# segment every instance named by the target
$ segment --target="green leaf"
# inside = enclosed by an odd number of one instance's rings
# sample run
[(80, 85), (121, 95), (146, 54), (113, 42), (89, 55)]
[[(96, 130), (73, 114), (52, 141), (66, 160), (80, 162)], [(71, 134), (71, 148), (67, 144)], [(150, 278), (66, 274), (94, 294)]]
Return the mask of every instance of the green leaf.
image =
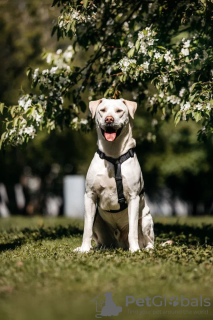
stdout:
[(135, 47), (138, 52), (140, 45), (140, 40), (137, 40), (135, 46)]
[(18, 106), (13, 106), (10, 111), (11, 115), (13, 116), (15, 111), (17, 107)]
[(70, 27), (71, 25), (71, 29), (73, 32), (74, 34), (76, 31), (76, 27), (75, 29), (76, 22), (74, 20), (72, 21)]
[(197, 93), (195, 93), (195, 94), (189, 97), (189, 102), (192, 102), (197, 95)]
[(121, 47), (123, 46), (124, 42), (124, 40), (122, 38), (119, 42)]
[(199, 83), (195, 82), (190, 88), (191, 93), (192, 92), (197, 84)]
[(3, 114), (3, 112), (5, 105), (2, 103), (0, 103), (0, 113)]
[(13, 123), (13, 124), (14, 129), (17, 125), (18, 119), (20, 118), (14, 118)]
[(7, 132), (5, 132), (1, 135), (0, 144), (0, 150), (5, 139), (5, 136)]
[(156, 47), (165, 51), (166, 49), (167, 48), (160, 46), (158, 46)]
[(28, 108), (28, 109), (25, 114), (28, 116), (26, 117), (29, 117), (34, 113), (35, 109), (35, 107), (32, 107)]
[(178, 124), (181, 118), (182, 114), (182, 112), (180, 111), (178, 111), (175, 117), (175, 120), (174, 121), (176, 126)]
[(68, 23), (66, 28), (66, 32), (69, 32), (71, 25), (72, 24)]
[(173, 82), (171, 80), (169, 83), (170, 88), (173, 89)]
[(131, 48), (127, 54), (128, 57), (131, 58), (134, 56), (135, 48)]
[(196, 114), (194, 116), (196, 122), (200, 121), (202, 119), (202, 115), (201, 112), (196, 112)]
[(28, 78), (30, 78), (32, 74), (32, 68), (30, 66), (27, 70), (26, 74)]
[(104, 97), (107, 97), (109, 92), (109, 89), (107, 89), (104, 94)]
[(83, 5), (86, 9), (87, 8), (88, 2), (88, 0), (83, 0)]

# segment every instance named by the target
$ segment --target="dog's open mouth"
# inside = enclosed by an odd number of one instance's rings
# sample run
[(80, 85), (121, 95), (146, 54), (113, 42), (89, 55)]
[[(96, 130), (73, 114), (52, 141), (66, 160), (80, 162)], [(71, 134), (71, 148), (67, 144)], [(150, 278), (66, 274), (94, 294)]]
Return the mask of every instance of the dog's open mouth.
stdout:
[(117, 130), (112, 127), (109, 126), (108, 128), (107, 126), (105, 130), (101, 128), (102, 135), (104, 136), (106, 140), (111, 142), (115, 140), (120, 134), (122, 130), (122, 128), (120, 128)]

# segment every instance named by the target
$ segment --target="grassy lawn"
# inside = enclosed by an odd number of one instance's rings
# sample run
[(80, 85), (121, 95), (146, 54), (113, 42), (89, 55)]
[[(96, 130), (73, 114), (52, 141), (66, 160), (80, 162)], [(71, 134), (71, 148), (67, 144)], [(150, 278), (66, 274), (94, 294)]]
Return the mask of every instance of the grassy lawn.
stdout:
[[(95, 319), (96, 311), (96, 303), (92, 301), (98, 294), (98, 311), (103, 305), (103, 293), (111, 291), (115, 304), (122, 307), (122, 312), (116, 317), (107, 317), (110, 319), (213, 319), (213, 257), (212, 253), (213, 237), (213, 218), (206, 217), (198, 218), (155, 218), (156, 247), (154, 251), (150, 252), (144, 251), (132, 254), (121, 250), (111, 250), (93, 251), (87, 255), (71, 252), (74, 248), (80, 245), (82, 236), (83, 222), (64, 218), (18, 218), (0, 219), (0, 319), (7, 320), (38, 320)], [(139, 306), (134, 302), (126, 306), (126, 296), (132, 296), (136, 299), (150, 297), (151, 306)], [(160, 246), (163, 242), (171, 239), (174, 243), (170, 246)], [(166, 305), (154, 307), (152, 298), (159, 295), (154, 301), (158, 306), (162, 300)], [(170, 305), (172, 297), (179, 299), (177, 306)], [(210, 299), (211, 307), (204, 307), (206, 297)], [(194, 304), (194, 306), (181, 306), (181, 295), (183, 304)], [(133, 297), (128, 299), (133, 301)]]

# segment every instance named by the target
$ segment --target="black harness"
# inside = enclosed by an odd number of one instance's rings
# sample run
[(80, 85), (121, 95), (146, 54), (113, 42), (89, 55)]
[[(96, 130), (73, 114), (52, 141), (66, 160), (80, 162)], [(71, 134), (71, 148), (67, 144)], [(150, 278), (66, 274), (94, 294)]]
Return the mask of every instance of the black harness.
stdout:
[[(126, 200), (123, 193), (123, 187), (121, 171), (121, 164), (127, 160), (131, 157), (132, 158), (134, 157), (135, 149), (133, 148), (131, 149), (129, 149), (126, 153), (122, 155), (118, 158), (117, 159), (110, 157), (106, 156), (105, 153), (104, 153), (98, 149), (97, 152), (98, 153), (100, 158), (103, 159), (104, 159), (110, 162), (114, 165), (115, 175), (116, 186), (117, 190), (118, 198), (118, 202), (120, 205), (120, 209), (118, 210), (110, 210), (106, 212), (115, 213), (125, 210), (128, 206), (128, 205), (126, 202)], [(139, 195), (143, 194), (145, 191), (145, 189), (143, 188), (140, 193)]]

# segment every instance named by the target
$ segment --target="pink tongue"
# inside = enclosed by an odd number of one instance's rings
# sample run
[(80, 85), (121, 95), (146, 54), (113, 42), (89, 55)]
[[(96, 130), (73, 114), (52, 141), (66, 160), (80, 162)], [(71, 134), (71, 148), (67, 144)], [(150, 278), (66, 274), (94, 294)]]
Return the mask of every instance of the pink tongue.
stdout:
[(105, 132), (104, 135), (107, 141), (114, 141), (116, 137), (116, 133), (115, 132), (113, 133), (109, 133)]

